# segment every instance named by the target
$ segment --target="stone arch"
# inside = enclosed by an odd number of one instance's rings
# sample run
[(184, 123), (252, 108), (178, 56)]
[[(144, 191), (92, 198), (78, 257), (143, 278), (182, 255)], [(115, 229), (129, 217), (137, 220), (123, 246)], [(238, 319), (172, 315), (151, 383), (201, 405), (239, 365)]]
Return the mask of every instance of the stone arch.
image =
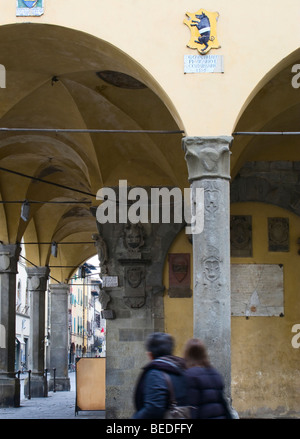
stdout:
[[(300, 49), (297, 49), (286, 57), (269, 71), (261, 80), (254, 89), (245, 102), (238, 115), (233, 130), (234, 133), (245, 132), (286, 132), (299, 131), (298, 115), (300, 110), (300, 99), (298, 89), (294, 88), (292, 84), (292, 79), (295, 74), (292, 71), (293, 66), (299, 62)], [(297, 136), (265, 136), (235, 135), (232, 147), (231, 174), (234, 178), (241, 167), (248, 161), (288, 160), (299, 161), (299, 150), (297, 147)]]

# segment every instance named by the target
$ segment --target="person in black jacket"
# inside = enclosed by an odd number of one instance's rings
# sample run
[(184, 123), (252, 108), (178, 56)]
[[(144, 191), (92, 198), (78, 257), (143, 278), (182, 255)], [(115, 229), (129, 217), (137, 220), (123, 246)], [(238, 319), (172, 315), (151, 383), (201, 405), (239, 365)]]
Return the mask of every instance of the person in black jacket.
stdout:
[(174, 340), (170, 334), (157, 332), (150, 335), (147, 339), (146, 344), (146, 348), (150, 361), (143, 369), (136, 386), (134, 397), (136, 411), (133, 416), (133, 419), (163, 419), (165, 412), (169, 405), (169, 390), (165, 375), (168, 374), (173, 385), (175, 395), (178, 405), (186, 405), (187, 395), (187, 379), (185, 375), (185, 363), (183, 359), (172, 355), (174, 346)]
[(210, 363), (206, 348), (202, 341), (198, 339), (191, 339), (186, 343), (184, 351), (184, 357), (186, 361), (188, 381), (188, 405), (192, 406), (192, 419), (227, 419), (230, 415), (224, 399), (224, 383), (221, 375)]

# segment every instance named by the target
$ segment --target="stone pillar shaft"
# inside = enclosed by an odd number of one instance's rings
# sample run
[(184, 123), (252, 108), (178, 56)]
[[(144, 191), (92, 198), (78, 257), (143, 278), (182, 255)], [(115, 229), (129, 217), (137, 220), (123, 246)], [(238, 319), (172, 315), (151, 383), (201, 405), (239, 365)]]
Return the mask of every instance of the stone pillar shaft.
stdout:
[(47, 283), (50, 271), (48, 267), (28, 267), (26, 268), (28, 279), (28, 289), (30, 293), (30, 357), (29, 355), (30, 364), (29, 368), (32, 370), (31, 381), (31, 397), (41, 397), (46, 396), (47, 392), (45, 388), (46, 384), (44, 380), (45, 358), (45, 292), (47, 287)]
[[(163, 271), (167, 253), (172, 242), (184, 225), (170, 221), (170, 223), (137, 224), (129, 223), (97, 223), (99, 234), (102, 239), (98, 238), (97, 242), (105, 243), (107, 251), (99, 250), (100, 264), (102, 255), (108, 255), (105, 270), (105, 275), (117, 277), (117, 286), (111, 287), (105, 282), (99, 298), (103, 311), (103, 316), (107, 319), (106, 326), (106, 418), (110, 419), (131, 418), (134, 412), (133, 393), (137, 378), (148, 360), (145, 350), (145, 341), (149, 333), (160, 331), (164, 331)], [(150, 196), (151, 187), (146, 188)], [(149, 210), (151, 199), (149, 195)]]
[(204, 226), (202, 232), (193, 235), (194, 294), (194, 337), (199, 338), (206, 344), (212, 364), (220, 371), (225, 381), (226, 394), (230, 397), (231, 389), (231, 323), (230, 290), (230, 228), (229, 224), (230, 212), (229, 187), (230, 171), (229, 148), (231, 141), (231, 137), (187, 137), (183, 142), (193, 197), (197, 189), (204, 190)]
[(15, 340), (16, 284), (17, 264), (20, 252), (20, 245), (5, 245), (1, 244), (0, 247), (0, 407), (18, 407), (20, 404), (20, 382), (15, 376), (14, 372), (15, 362)]
[(50, 311), (50, 366), (51, 378), (49, 384), (49, 389), (53, 388), (53, 368), (56, 368), (56, 391), (70, 391), (70, 380), (68, 376), (68, 301), (69, 285), (60, 283), (61, 284), (50, 284)]

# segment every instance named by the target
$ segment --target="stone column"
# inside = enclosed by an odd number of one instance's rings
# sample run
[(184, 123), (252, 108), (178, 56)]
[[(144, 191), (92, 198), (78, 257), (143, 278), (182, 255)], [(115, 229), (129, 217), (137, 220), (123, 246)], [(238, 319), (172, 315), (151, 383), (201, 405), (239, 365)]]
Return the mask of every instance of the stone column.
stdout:
[(231, 390), (231, 325), (230, 252), (230, 209), (229, 191), (230, 169), (230, 153), (229, 149), (232, 139), (231, 137), (187, 137), (183, 139), (183, 143), (193, 197), (193, 204), (198, 200), (194, 198), (197, 188), (204, 190), (204, 227), (201, 233), (193, 234), (194, 297), (194, 337), (199, 338), (206, 344), (212, 364), (220, 371), (225, 381), (226, 394), (230, 398)]
[(15, 366), (15, 330), (16, 284), (17, 264), (20, 252), (20, 245), (6, 245), (0, 244), (0, 407), (20, 407), (20, 381), (15, 376), (14, 370)]
[(51, 377), (49, 383), (49, 390), (53, 389), (54, 379), (53, 368), (56, 369), (55, 381), (56, 387), (56, 391), (70, 391), (70, 380), (68, 376), (68, 305), (69, 285), (61, 283), (58, 284), (50, 284), (50, 365), (50, 369)]
[[(48, 267), (28, 267), (26, 268), (28, 279), (28, 289), (30, 293), (30, 336), (29, 367), (32, 371), (31, 378), (31, 397), (42, 397), (47, 396), (47, 384), (44, 379), (45, 359), (45, 294), (47, 287), (47, 283), (50, 271)], [(28, 394), (27, 382), (25, 382), (25, 395)]]

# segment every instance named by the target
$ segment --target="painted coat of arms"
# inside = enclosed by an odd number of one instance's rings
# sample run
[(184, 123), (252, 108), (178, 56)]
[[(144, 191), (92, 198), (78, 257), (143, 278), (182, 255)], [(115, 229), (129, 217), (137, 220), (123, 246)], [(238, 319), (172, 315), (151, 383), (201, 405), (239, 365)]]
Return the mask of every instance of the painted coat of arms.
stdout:
[(219, 12), (210, 12), (204, 9), (201, 9), (194, 13), (186, 13), (187, 18), (184, 21), (184, 25), (185, 24), (189, 27), (191, 32), (191, 36), (189, 41), (187, 47), (194, 49), (197, 49), (200, 54), (204, 55), (210, 51), (211, 48), (216, 49), (221, 47), (218, 41), (217, 34), (217, 21), (219, 16)]
[(17, 0), (16, 16), (41, 16), (44, 12), (44, 0)]

